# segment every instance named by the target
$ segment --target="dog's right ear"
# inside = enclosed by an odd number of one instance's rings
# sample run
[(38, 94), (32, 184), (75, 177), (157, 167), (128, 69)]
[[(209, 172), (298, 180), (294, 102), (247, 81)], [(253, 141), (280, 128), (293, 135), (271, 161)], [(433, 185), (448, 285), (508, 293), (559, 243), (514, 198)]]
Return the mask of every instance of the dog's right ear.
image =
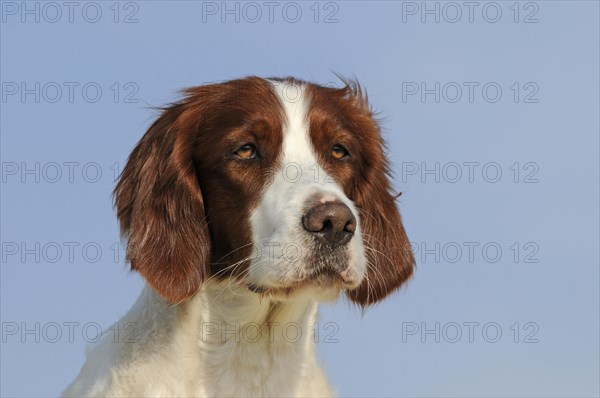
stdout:
[(184, 104), (177, 104), (165, 110), (144, 135), (131, 154), (114, 191), (115, 203), (123, 237), (128, 240), (127, 257), (133, 269), (139, 271), (155, 290), (171, 302), (180, 302), (193, 296), (208, 275), (211, 245), (202, 196), (193, 159), (193, 132), (180, 119), (189, 119), (189, 113)]

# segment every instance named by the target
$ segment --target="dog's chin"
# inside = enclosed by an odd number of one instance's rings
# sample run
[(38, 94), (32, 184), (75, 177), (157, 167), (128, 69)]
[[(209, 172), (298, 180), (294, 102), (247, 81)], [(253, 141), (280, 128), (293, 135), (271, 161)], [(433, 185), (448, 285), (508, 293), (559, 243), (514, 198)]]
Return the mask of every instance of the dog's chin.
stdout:
[(340, 275), (333, 272), (323, 271), (313, 274), (301, 279), (278, 283), (277, 286), (267, 286), (256, 284), (248, 284), (249, 290), (267, 297), (282, 299), (306, 294), (310, 294), (313, 298), (319, 301), (331, 301), (337, 299), (341, 291), (346, 290), (350, 288)]

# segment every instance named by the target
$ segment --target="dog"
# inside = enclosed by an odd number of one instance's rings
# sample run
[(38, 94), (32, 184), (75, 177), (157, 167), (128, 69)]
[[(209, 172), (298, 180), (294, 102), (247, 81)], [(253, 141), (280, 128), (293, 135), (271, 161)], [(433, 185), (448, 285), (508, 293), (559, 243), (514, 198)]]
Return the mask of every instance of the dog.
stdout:
[(316, 358), (316, 345), (310, 331), (317, 318), (318, 302), (336, 300), (342, 293), (363, 309), (377, 302), (401, 286), (413, 273), (414, 257), (397, 207), (380, 127), (358, 81), (343, 79), (343, 87), (328, 87), (292, 78), (246, 78), (185, 89), (183, 99), (165, 108), (133, 150), (115, 189), (115, 205), (131, 268), (142, 275), (147, 283), (136, 303), (118, 324), (133, 327), (135, 339), (105, 337), (92, 349), (76, 380), (66, 390), (63, 396), (157, 397), (268, 396), (289, 397), (330, 396), (335, 393)]

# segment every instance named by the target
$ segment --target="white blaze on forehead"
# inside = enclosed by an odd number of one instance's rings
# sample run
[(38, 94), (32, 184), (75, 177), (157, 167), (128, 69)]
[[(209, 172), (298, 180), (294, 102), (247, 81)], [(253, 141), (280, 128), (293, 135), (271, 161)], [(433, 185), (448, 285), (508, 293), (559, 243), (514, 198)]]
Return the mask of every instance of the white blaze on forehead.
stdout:
[(314, 155), (309, 133), (309, 126), (308, 113), (310, 105), (310, 101), (306, 85), (302, 84), (294, 84), (288, 81), (281, 82), (277, 81), (272, 81), (273, 86), (275, 91), (279, 97), (284, 110), (285, 118), (283, 132), (283, 166), (289, 165), (293, 162), (301, 166), (303, 175), (311, 171), (305, 168), (316, 164), (316, 157)]

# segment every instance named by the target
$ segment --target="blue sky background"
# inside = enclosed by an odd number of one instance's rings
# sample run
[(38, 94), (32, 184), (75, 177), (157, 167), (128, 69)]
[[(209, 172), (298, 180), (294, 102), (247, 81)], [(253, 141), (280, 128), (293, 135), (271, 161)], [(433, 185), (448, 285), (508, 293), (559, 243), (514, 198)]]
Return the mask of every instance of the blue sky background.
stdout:
[[(270, 22), (269, 11), (260, 1), (261, 17), (254, 6), (238, 3), (239, 13), (221, 15), (221, 2), (159, 1), (76, 3), (71, 12), (61, 3), (2, 1), (0, 33), (2, 98), (0, 119), (2, 168), (1, 199), (1, 396), (56, 396), (73, 380), (83, 362), (86, 342), (96, 337), (96, 327), (108, 328), (128, 310), (144, 285), (140, 277), (127, 271), (118, 243), (118, 225), (110, 202), (115, 174), (156, 115), (152, 108), (175, 99), (180, 88), (249, 75), (292, 76), (324, 83), (336, 82), (333, 71), (358, 78), (367, 89), (372, 103), (381, 113), (395, 173), (395, 187), (404, 193), (399, 203), (408, 233), (417, 250), (418, 268), (413, 280), (400, 292), (364, 314), (344, 301), (323, 307), (319, 354), (341, 396), (599, 396), (599, 5), (591, 1), (476, 2), (471, 16), (463, 2), (358, 1), (277, 3)], [(438, 16), (422, 12), (424, 7), (440, 10)], [(434, 90), (421, 98), (421, 89)]]

